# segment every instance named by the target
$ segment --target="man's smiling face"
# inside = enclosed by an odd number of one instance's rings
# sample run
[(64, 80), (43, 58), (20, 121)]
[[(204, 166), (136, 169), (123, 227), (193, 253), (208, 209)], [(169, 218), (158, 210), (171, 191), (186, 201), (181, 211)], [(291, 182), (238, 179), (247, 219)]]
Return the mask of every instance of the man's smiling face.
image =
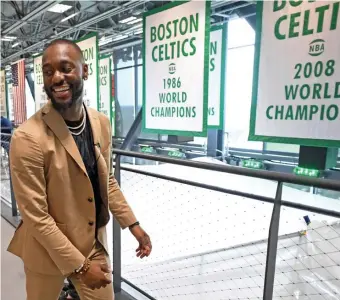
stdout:
[(83, 79), (88, 76), (88, 69), (87, 65), (83, 63), (83, 58), (81, 52), (74, 45), (63, 42), (58, 42), (48, 47), (44, 52), (42, 61), (43, 67), (42, 66), (43, 71), (44, 87), (47, 95), (51, 99), (52, 103), (57, 110), (64, 110), (70, 107), (75, 103), (82, 100), (83, 86)]

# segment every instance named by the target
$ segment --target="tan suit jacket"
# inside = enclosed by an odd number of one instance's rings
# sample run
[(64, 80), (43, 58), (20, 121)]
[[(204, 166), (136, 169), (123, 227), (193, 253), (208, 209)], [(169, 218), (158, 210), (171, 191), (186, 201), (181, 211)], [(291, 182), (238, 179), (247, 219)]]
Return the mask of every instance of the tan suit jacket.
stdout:
[[(95, 237), (95, 227), (96, 217), (93, 189), (81, 156), (75, 143), (61, 115), (48, 103), (39, 111), (14, 132), (11, 143), (10, 156), (10, 164), (14, 193), (23, 222), (19, 225), (9, 246), (8, 251), (22, 258), (26, 268), (35, 272), (52, 275), (68, 275), (80, 266), (91, 251)], [(109, 209), (123, 229), (136, 222), (136, 218), (126, 201), (112, 173), (111, 144), (111, 127), (110, 122), (106, 116), (88, 107), (88, 114), (92, 129), (98, 168), (98, 172), (102, 202), (101, 224), (106, 225), (109, 220)], [(98, 231), (98, 239), (108, 252), (106, 229), (103, 225)]]

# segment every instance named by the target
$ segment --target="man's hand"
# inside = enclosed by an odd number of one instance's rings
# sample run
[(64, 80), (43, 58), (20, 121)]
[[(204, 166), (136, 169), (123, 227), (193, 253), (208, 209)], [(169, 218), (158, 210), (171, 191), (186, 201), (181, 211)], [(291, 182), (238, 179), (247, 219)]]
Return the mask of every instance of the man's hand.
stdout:
[(150, 238), (146, 232), (138, 225), (131, 227), (130, 230), (131, 232), (137, 240), (139, 244), (139, 246), (136, 250), (137, 254), (137, 257), (143, 258), (149, 256), (152, 250), (152, 246)]
[(83, 274), (79, 276), (83, 283), (92, 289), (99, 289), (102, 287), (104, 287), (112, 282), (109, 278), (111, 272), (108, 267), (106, 263), (101, 263), (93, 261), (92, 261), (88, 270), (88, 271)]

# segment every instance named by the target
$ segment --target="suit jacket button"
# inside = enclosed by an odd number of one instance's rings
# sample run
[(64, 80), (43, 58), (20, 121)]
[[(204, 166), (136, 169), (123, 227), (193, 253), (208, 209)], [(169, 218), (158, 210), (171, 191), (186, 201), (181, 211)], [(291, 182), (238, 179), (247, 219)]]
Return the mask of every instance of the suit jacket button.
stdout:
[(89, 202), (93, 202), (93, 198), (88, 198), (88, 200)]
[(93, 226), (94, 222), (90, 221), (88, 224), (91, 226)]

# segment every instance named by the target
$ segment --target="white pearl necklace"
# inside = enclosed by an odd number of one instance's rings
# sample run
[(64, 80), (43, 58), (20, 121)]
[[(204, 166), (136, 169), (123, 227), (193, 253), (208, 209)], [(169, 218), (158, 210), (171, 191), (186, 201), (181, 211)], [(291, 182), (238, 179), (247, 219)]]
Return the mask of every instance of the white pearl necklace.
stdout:
[[(72, 135), (77, 136), (81, 134), (84, 130), (86, 126), (86, 113), (83, 105), (82, 109), (83, 108), (82, 110), (83, 114), (83, 118), (81, 124), (75, 127), (69, 126), (67, 124), (67, 126), (69, 130)], [(78, 130), (79, 129), (78, 133), (76, 130)], [(74, 130), (76, 131), (71, 131)]]

